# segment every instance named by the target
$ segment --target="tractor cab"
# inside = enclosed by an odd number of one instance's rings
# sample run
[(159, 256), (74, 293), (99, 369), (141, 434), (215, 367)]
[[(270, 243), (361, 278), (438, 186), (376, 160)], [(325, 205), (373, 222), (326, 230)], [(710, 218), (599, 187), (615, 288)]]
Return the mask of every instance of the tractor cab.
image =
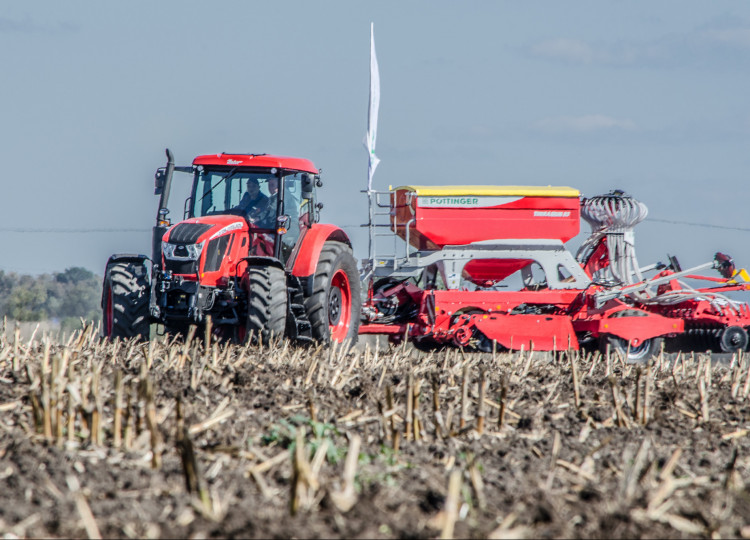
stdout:
[(249, 255), (276, 257), (286, 263), (303, 230), (308, 227), (312, 221), (310, 213), (313, 206), (312, 175), (307, 172), (272, 168), (242, 167), (208, 167), (200, 165), (195, 167), (194, 178), (191, 195), (186, 204), (186, 217), (209, 222), (215, 216), (235, 215), (244, 219), (253, 238), (250, 244)]
[(192, 173), (193, 177), (191, 192), (184, 204), (183, 218), (195, 225), (209, 225), (225, 221), (218, 216), (236, 216), (243, 219), (251, 236), (247, 255), (274, 257), (286, 264), (299, 238), (314, 221), (314, 187), (320, 184), (318, 171), (309, 160), (274, 156), (249, 154), (220, 154), (196, 157), (191, 167), (168, 167), (157, 170), (156, 181), (157, 194), (162, 194), (157, 228), (154, 232), (154, 261), (161, 259), (162, 241), (172, 224), (166, 217), (169, 212), (166, 207), (172, 172)]

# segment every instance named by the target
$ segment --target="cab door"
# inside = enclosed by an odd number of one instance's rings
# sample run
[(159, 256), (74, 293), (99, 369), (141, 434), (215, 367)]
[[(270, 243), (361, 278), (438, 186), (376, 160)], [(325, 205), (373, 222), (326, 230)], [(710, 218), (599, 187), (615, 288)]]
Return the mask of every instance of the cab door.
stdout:
[(283, 215), (288, 216), (286, 223), (286, 232), (281, 237), (279, 258), (285, 265), (296, 258), (296, 254), (305, 235), (314, 221), (314, 192), (312, 188), (314, 180), (313, 175), (305, 173), (292, 173), (283, 178), (284, 193), (283, 206)]

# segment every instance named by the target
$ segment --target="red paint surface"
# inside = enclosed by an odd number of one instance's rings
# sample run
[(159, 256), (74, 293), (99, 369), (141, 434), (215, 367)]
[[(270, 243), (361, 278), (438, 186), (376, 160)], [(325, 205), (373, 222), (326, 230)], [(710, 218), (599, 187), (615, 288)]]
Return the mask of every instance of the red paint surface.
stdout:
[(244, 154), (210, 154), (196, 157), (193, 161), (193, 165), (214, 166), (228, 166), (270, 168), (287, 169), (308, 172), (314, 174), (318, 174), (318, 170), (311, 161), (306, 159), (282, 156)]

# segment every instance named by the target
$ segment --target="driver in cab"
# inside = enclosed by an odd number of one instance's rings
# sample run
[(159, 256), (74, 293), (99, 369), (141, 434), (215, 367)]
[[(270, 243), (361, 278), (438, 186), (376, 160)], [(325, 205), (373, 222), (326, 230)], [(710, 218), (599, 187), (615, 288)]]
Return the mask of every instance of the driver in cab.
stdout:
[(245, 215), (250, 223), (255, 223), (260, 219), (267, 209), (268, 205), (268, 197), (260, 192), (260, 187), (258, 179), (254, 178), (249, 178), (246, 183), (246, 191), (239, 203), (238, 210)]

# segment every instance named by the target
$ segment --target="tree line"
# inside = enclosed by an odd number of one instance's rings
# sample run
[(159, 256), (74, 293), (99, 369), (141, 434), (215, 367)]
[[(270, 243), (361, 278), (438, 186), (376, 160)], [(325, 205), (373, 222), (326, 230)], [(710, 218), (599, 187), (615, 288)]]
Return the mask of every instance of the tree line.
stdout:
[(32, 321), (57, 320), (63, 330), (80, 327), (80, 318), (87, 320), (101, 320), (101, 278), (85, 268), (71, 267), (62, 272), (35, 276), (17, 274), (12, 272), (8, 273), (0, 270), (0, 317), (23, 322)]

